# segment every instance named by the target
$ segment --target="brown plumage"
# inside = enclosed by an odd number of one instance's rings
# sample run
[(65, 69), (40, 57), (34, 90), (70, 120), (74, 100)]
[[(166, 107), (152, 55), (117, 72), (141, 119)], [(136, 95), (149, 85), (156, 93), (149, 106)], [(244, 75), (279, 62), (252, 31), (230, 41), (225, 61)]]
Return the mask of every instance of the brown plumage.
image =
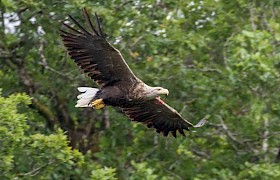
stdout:
[(110, 105), (120, 107), (123, 111), (131, 120), (141, 122), (145, 124), (149, 127), (155, 128), (158, 133), (162, 132), (164, 136), (167, 136), (170, 131), (175, 138), (177, 130), (181, 135), (185, 135), (183, 130), (189, 130), (190, 127), (199, 127), (203, 125), (206, 120), (201, 120), (196, 126), (181, 117), (181, 115), (175, 110), (162, 101), (159, 96), (163, 94), (168, 94), (168, 90), (160, 87), (151, 87), (147, 85), (135, 76), (123, 58), (120, 52), (111, 45), (105, 38), (101, 29), (99, 20), (97, 15), (95, 13), (96, 29), (93, 25), (86, 10), (84, 8), (84, 13), (90, 32), (83, 27), (73, 18), (69, 14), (69, 17), (79, 30), (77, 30), (63, 22), (64, 25), (69, 31), (60, 30), (62, 39), (64, 44), (67, 49), (70, 56), (79, 67), (93, 80), (99, 85), (100, 89), (98, 89), (83, 87), (78, 90), (84, 94), (79, 95), (76, 107), (91, 107), (91, 104), (100, 98), (105, 105)]

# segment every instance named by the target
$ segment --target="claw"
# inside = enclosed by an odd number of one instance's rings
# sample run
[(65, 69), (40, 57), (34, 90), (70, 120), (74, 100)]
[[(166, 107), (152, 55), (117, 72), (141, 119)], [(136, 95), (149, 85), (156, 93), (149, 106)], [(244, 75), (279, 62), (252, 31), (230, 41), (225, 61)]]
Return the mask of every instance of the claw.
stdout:
[(103, 101), (103, 99), (98, 99), (96, 100), (91, 103), (92, 107), (92, 108), (97, 109), (101, 109), (105, 107), (105, 105)]

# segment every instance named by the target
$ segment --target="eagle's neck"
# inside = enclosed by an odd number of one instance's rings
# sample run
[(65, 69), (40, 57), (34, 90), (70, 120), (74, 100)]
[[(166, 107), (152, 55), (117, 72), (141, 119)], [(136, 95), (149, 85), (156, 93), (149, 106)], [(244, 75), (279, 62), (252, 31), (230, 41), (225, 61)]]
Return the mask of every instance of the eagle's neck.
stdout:
[[(132, 99), (145, 100), (154, 99), (162, 94), (157, 93), (159, 92), (156, 90), (160, 88), (163, 89), (165, 88), (157, 87), (153, 87), (149, 86), (146, 84), (142, 82), (141, 83), (137, 83), (133, 88), (131, 96)], [(166, 90), (167, 92), (169, 91), (167, 90)]]

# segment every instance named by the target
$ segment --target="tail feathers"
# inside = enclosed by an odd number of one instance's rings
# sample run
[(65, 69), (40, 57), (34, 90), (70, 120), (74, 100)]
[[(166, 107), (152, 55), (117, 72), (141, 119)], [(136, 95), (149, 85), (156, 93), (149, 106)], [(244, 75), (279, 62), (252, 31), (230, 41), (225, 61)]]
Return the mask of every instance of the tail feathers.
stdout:
[(78, 91), (82, 93), (81, 94), (77, 96), (77, 100), (78, 99), (76, 106), (75, 104), (75, 107), (91, 107), (90, 103), (91, 101), (99, 90), (100, 89), (95, 88), (85, 87), (78, 87)]

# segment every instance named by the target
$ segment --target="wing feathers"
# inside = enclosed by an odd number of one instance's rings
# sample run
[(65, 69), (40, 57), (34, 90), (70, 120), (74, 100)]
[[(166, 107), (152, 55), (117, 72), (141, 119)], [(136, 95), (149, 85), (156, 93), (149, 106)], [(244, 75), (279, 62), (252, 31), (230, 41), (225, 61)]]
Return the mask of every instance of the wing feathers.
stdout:
[(176, 138), (177, 137), (176, 130), (172, 130), (174, 131), (171, 131), (173, 136)]
[(99, 36), (105, 37), (103, 35), (103, 32), (102, 32), (100, 24), (99, 19), (96, 13), (95, 14), (95, 19), (98, 29), (97, 28), (98, 32)]
[[(88, 13), (84, 8), (83, 13), (90, 31), (88, 31), (70, 15), (68, 16), (71, 20), (78, 28), (78, 30), (64, 23), (63, 24), (70, 32), (60, 30), (60, 34), (64, 44), (68, 51), (69, 55), (80, 68), (92, 79), (97, 82), (98, 85), (102, 87), (108, 85), (116, 85), (115, 82), (118, 82), (117, 86), (121, 86), (122, 89), (127, 90), (135, 84), (141, 82), (135, 76), (126, 63), (119, 51), (109, 44), (104, 37), (101, 27), (99, 19), (95, 12), (95, 21), (96, 29), (90, 19)], [(166, 104), (161, 102), (158, 100), (149, 100), (151, 101), (135, 102), (131, 105), (130, 103), (123, 105), (122, 109), (131, 120), (141, 122), (145, 124), (149, 127), (154, 127), (156, 131), (166, 136), (171, 132), (175, 138), (177, 130), (181, 134), (185, 136), (184, 129), (188, 131), (190, 127), (201, 127), (206, 121), (202, 120), (195, 126), (186, 120), (182, 118), (178, 112)], [(93, 91), (92, 94), (81, 96), (78, 103), (79, 106), (87, 106), (90, 98), (94, 95)]]
[[(64, 38), (68, 38), (70, 36), (77, 36), (73, 34), (72, 34), (61, 29), (58, 30), (61, 32), (60, 36)], [(67, 27), (69, 26), (67, 25), (66, 25)], [(64, 22), (63, 24), (65, 25)], [(71, 39), (74, 37), (70, 38)]]
[[(178, 128), (179, 133), (183, 135), (184, 137), (185, 135), (185, 134), (182, 128)], [(187, 129), (188, 131), (190, 130), (188, 129)]]
[(72, 21), (73, 22), (80, 28), (81, 31), (82, 29), (82, 32), (90, 36), (92, 35), (80, 25), (71, 15), (68, 15), (69, 17)]
[(181, 135), (185, 136), (184, 130), (188, 130), (189, 131), (191, 127), (200, 127), (205, 123), (205, 120), (202, 120), (195, 126), (193, 124), (182, 118), (180, 114), (175, 110), (169, 106), (165, 103), (161, 103), (157, 102), (159, 100), (151, 100), (149, 101), (139, 102), (133, 106), (127, 107), (123, 107), (122, 109), (123, 111), (131, 120), (141, 122), (147, 125), (147, 127), (151, 128), (152, 127), (156, 129), (156, 132), (160, 133), (162, 132), (164, 136), (167, 136), (171, 131), (171, 134), (175, 137), (177, 136), (176, 132), (178, 131)]
[(206, 123), (206, 119), (204, 118), (202, 119), (194, 126), (195, 128), (200, 127), (201, 127)]
[[(79, 31), (66, 24), (62, 22), (62, 24), (74, 32), (82, 35), (84, 34)], [(70, 35), (72, 34), (70, 33), (69, 33)], [(75, 34), (74, 36), (76, 36)]]
[(98, 35), (98, 34), (93, 25), (89, 17), (88, 13), (85, 8), (83, 9), (84, 15), (86, 18), (86, 20), (89, 25), (91, 29), (94, 34), (94, 35)]
[(84, 8), (84, 14), (88, 27), (90, 28), (90, 32), (85, 29), (82, 25), (70, 15), (69, 16), (72, 22), (76, 25), (78, 29), (75, 29), (67, 24), (62, 23), (71, 33), (64, 30), (60, 30), (60, 34), (64, 44), (68, 51), (69, 56), (73, 59), (76, 64), (92, 79), (97, 82), (98, 85), (102, 87), (107, 84), (114, 82), (118, 82), (120, 84), (131, 85), (138, 81), (138, 80), (128, 66), (117, 49), (116, 49), (109, 44), (104, 37), (101, 27), (100, 22), (97, 15), (95, 13), (95, 17), (96, 29), (94, 26), (87, 12)]

